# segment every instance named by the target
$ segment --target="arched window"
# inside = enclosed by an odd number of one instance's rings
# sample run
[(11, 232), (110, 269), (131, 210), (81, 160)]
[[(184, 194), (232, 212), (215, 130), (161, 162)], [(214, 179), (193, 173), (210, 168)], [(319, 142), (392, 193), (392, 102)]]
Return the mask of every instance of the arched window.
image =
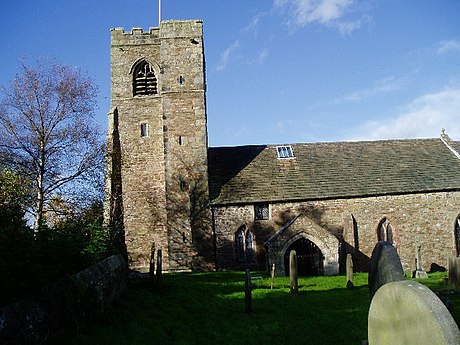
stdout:
[(379, 223), (378, 227), (377, 228), (377, 241), (388, 241), (393, 244), (394, 244), (394, 233), (393, 228), (389, 221), (385, 216)]
[(244, 245), (245, 238), (244, 233), (245, 227), (243, 224), (237, 231), (235, 235), (235, 247), (237, 260), (241, 262), (241, 261), (245, 261), (245, 243)]
[(455, 236), (456, 252), (457, 256), (460, 256), (460, 215), (459, 215), (456, 220), (455, 225)]
[(157, 94), (158, 90), (157, 86), (158, 86), (157, 80), (154, 69), (150, 65), (146, 60), (142, 60), (135, 66), (133, 74), (133, 96), (142, 95), (153, 95)]
[(238, 262), (245, 262), (250, 263), (255, 261), (255, 251), (254, 240), (252, 232), (244, 225), (242, 225), (235, 234), (235, 248), (236, 258)]
[(253, 238), (252, 233), (249, 231), (247, 231), (245, 239), (246, 240), (245, 247), (246, 261), (251, 262), (255, 261), (254, 260), (254, 255)]

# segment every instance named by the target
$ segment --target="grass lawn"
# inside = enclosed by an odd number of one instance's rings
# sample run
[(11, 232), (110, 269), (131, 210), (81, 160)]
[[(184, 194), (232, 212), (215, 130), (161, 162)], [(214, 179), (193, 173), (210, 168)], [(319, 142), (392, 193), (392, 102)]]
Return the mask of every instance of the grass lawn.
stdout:
[[(289, 277), (276, 277), (274, 290), (270, 290), (270, 279), (265, 273), (252, 275), (263, 276), (263, 280), (257, 280), (257, 286), (253, 291), (253, 314), (244, 314), (244, 272), (226, 272), (221, 273), (163, 274), (161, 288), (151, 289), (146, 282), (132, 283), (121, 299), (106, 318), (80, 331), (78, 335), (70, 335), (64, 339), (59, 340), (54, 344), (108, 344), (112, 345), (161, 344), (340, 344), (361, 344), (363, 339), (367, 339), (367, 316), (370, 303), (367, 284), (367, 274), (359, 273), (354, 276), (355, 289), (349, 290), (345, 288), (345, 276), (299, 278), (299, 295), (289, 294)], [(421, 281), (434, 290), (445, 290), (446, 273), (436, 273), (427, 280)], [(456, 312), (454, 316), (458, 325), (460, 320), (460, 292), (445, 295), (456, 304)]]

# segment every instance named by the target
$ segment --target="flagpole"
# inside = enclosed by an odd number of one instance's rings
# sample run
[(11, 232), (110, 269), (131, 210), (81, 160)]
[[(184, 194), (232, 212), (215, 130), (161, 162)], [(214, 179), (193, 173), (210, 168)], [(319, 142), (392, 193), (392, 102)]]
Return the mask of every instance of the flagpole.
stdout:
[(159, 27), (161, 24), (161, 0), (158, 0), (158, 15)]

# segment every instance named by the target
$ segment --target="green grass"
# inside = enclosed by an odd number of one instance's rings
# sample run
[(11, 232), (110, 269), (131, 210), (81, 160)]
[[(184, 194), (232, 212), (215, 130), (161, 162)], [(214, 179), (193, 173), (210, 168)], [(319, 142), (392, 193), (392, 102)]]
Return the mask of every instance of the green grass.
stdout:
[[(106, 318), (80, 331), (78, 335), (70, 335), (55, 344), (108, 344), (112, 345), (123, 344), (265, 344), (361, 344), (362, 340), (367, 339), (367, 316), (370, 303), (367, 284), (367, 274), (359, 273), (354, 276), (355, 288), (351, 290), (345, 289), (345, 276), (299, 278), (299, 295), (289, 294), (289, 277), (276, 278), (274, 290), (270, 289), (270, 279), (263, 273), (264, 278), (253, 291), (253, 314), (244, 314), (244, 273), (236, 272), (223, 273), (180, 274), (163, 275), (160, 289), (151, 289), (146, 282), (131, 284), (121, 300), (117, 303)], [(441, 290), (446, 288), (444, 282), (445, 274), (437, 273), (425, 281), (430, 288)], [(460, 294), (457, 292), (448, 296), (460, 306)], [(458, 323), (460, 319), (458, 312), (455, 317)]]

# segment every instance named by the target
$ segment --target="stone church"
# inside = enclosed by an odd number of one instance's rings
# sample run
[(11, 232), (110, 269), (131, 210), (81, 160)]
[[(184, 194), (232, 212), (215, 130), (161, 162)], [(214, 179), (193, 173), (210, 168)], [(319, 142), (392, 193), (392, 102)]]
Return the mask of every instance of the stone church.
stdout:
[(274, 264), (278, 274), (288, 274), (287, 258), (291, 249), (297, 250), (300, 275), (333, 275), (343, 271), (345, 254), (352, 253), (356, 270), (367, 271), (372, 250), (377, 240), (391, 241), (400, 255), (404, 270), (413, 270), (415, 266), (414, 241), (421, 241), (421, 260), (426, 271), (446, 266), (447, 255), (459, 255), (460, 237), (460, 142), (451, 140), (444, 131), (439, 138), (430, 139), (266, 145), (229, 147), (207, 147), (206, 81), (202, 22), (197, 20), (182, 21), (162, 21), (158, 28), (151, 28), (148, 32), (135, 28), (127, 32), (120, 28), (111, 30), (111, 106), (107, 139), (106, 221), (121, 228), (131, 268), (141, 270), (148, 268), (152, 248), (161, 249), (164, 271), (190, 270), (267, 269)]

